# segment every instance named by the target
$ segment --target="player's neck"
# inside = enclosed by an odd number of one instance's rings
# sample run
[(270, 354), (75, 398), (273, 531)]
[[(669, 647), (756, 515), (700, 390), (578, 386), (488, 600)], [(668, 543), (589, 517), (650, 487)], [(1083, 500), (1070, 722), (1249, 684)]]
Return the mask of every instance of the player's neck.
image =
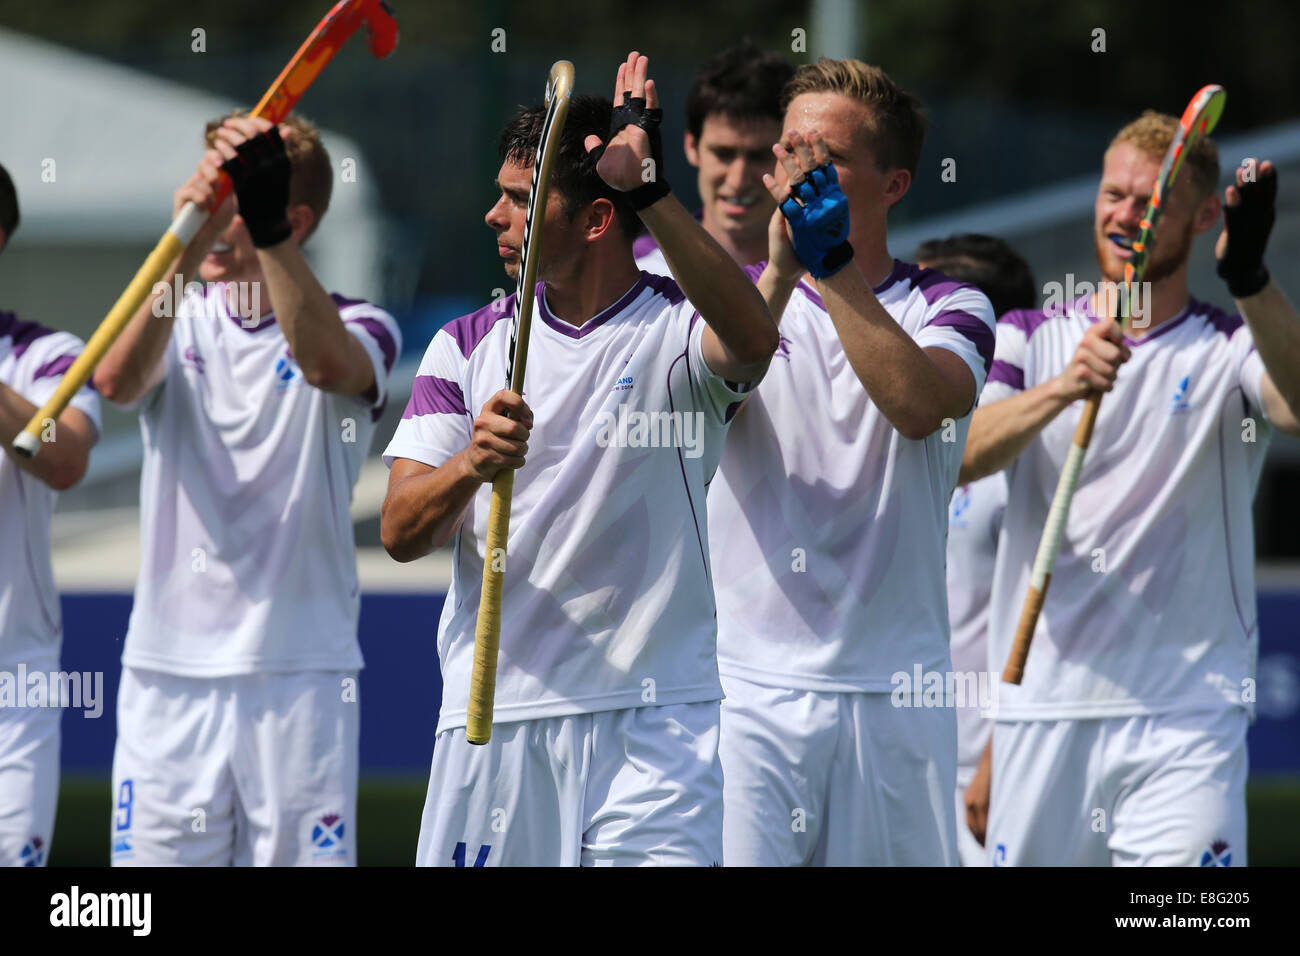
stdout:
[(893, 272), (895, 260), (884, 243), (863, 242), (863, 248), (859, 248), (854, 241), (854, 260), (866, 283), (874, 289), (884, 283)]
[[(572, 269), (547, 277), (545, 284), (546, 307), (555, 318), (577, 328), (615, 303), (640, 279), (641, 273), (632, 256), (630, 246), (616, 250), (595, 250), (579, 265)], [(616, 251), (622, 255), (607, 254)]]
[(739, 266), (744, 266), (759, 263), (768, 259), (768, 243), (765, 229), (752, 235), (737, 235), (719, 227), (711, 221), (707, 211), (702, 220), (703, 227)]

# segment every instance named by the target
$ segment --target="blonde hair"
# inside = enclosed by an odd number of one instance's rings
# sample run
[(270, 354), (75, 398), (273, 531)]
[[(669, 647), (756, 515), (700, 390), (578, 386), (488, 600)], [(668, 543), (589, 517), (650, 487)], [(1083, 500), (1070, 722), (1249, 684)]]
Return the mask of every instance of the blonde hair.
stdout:
[[(1128, 143), (1157, 161), (1162, 162), (1179, 128), (1179, 121), (1172, 116), (1148, 110), (1137, 119), (1129, 123), (1118, 132), (1108, 146), (1106, 152), (1123, 143)], [(1202, 137), (1193, 144), (1184, 161), (1199, 198), (1204, 198), (1215, 191), (1220, 177), (1220, 169), (1217, 148), (1208, 137)]]
[(822, 58), (815, 63), (802, 65), (784, 88), (782, 102), (783, 111), (797, 97), (806, 93), (828, 92), (842, 95), (864, 105), (868, 117), (865, 132), (873, 142), (877, 167), (882, 172), (902, 168), (915, 176), (925, 136), (927, 123), (920, 100), (895, 82), (881, 69), (856, 59), (837, 60)]
[[(291, 167), (289, 205), (307, 205), (313, 213), (313, 223), (306, 235), (312, 235), (327, 211), (332, 193), (333, 171), (331, 161), (315, 124), (296, 114), (292, 113), (280, 123), (294, 131), (285, 144)], [(208, 122), (205, 131), (205, 141), (210, 148), (215, 140), (216, 131), (227, 118), (247, 115), (247, 110), (234, 110), (226, 117)]]

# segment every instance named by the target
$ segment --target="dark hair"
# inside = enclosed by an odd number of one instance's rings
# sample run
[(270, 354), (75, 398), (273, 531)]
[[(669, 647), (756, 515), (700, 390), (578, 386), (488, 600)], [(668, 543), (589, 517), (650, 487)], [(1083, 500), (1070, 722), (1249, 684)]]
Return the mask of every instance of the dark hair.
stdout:
[(0, 165), (0, 230), (4, 235), (5, 244), (11, 239), (19, 224), (20, 220), (18, 201), (16, 191), (12, 180), (4, 167)]
[(761, 119), (783, 120), (781, 90), (794, 74), (794, 68), (783, 55), (765, 51), (747, 39), (738, 44), (715, 53), (700, 65), (692, 82), (687, 103), (687, 124), (689, 132), (698, 140), (707, 116), (718, 114), (737, 121)]
[(978, 234), (962, 234), (943, 239), (930, 239), (918, 246), (914, 258), (919, 263), (923, 263), (955, 279), (975, 285), (989, 298), (996, 318), (1014, 309), (1029, 309), (1039, 306), (1038, 288), (1029, 265), (1010, 245), (1000, 238)]
[[(604, 141), (608, 141), (612, 117), (612, 103), (607, 99), (594, 96), (576, 95), (571, 98), (564, 128), (561, 134), (553, 168), (551, 187), (563, 198), (565, 211), (572, 220), (582, 209), (599, 199), (607, 199), (613, 203), (622, 234), (630, 240), (641, 231), (640, 218), (621, 193), (604, 182), (596, 171), (596, 158), (585, 149), (584, 140), (588, 135), (597, 135)], [(543, 106), (522, 107), (501, 132), (498, 150), (500, 160), (531, 167), (539, 145), (546, 110)]]

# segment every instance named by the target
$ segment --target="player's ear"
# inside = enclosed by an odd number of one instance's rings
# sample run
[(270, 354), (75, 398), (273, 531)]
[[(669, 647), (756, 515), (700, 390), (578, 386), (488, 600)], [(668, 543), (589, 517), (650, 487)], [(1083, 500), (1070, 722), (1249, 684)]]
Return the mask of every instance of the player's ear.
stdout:
[(287, 217), (291, 226), (292, 235), (296, 243), (301, 246), (312, 231), (316, 223), (315, 214), (311, 208), (305, 204), (296, 204), (289, 207), (286, 212)]
[(698, 144), (694, 135), (688, 130), (684, 135), (684, 151), (689, 164), (695, 167), (699, 167), (700, 163), (699, 157)]
[(888, 206), (892, 206), (902, 199), (910, 188), (912, 174), (907, 169), (896, 169), (891, 171), (886, 186), (884, 197)]
[(1213, 228), (1218, 222), (1222, 206), (1222, 200), (1217, 192), (1212, 191), (1203, 199), (1198, 207), (1194, 220), (1194, 230), (1197, 235)]
[(584, 225), (584, 238), (588, 241), (596, 241), (603, 237), (617, 224), (617, 211), (613, 202), (605, 198), (598, 198), (588, 208)]

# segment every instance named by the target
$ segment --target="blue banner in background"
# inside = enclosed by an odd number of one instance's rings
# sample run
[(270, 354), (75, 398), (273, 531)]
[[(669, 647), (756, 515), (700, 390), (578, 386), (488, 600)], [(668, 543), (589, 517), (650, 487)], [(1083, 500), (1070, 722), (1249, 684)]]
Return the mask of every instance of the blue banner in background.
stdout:
[[(363, 594), (361, 603), (360, 638), (365, 667), (360, 674), (361, 727), (360, 750), (362, 771), (428, 773), (442, 689), (435, 637), (445, 595), (395, 594)], [(121, 669), (122, 640), (126, 632), (132, 601), (131, 594), (69, 594), (62, 597), (64, 636), (62, 666), (65, 671), (103, 672), (103, 699), (99, 718), (85, 718), (81, 709), (68, 708), (63, 717), (62, 766), (66, 771), (111, 771), (116, 728), (116, 701)]]
[[(360, 759), (362, 771), (428, 773), (442, 688), (436, 652), (436, 633), (444, 595), (365, 594), (361, 602), (360, 639), (366, 665), (360, 677), (361, 721)], [(63, 670), (103, 673), (103, 699), (99, 718), (85, 719), (82, 710), (70, 709), (63, 716), (62, 766), (67, 770), (110, 772), (112, 759), (121, 650), (132, 601), (130, 594), (71, 594), (62, 598), (64, 631)], [(1300, 773), (1300, 592), (1263, 592), (1258, 600), (1262, 637), (1259, 661), (1256, 721), (1248, 735), (1251, 773)]]

